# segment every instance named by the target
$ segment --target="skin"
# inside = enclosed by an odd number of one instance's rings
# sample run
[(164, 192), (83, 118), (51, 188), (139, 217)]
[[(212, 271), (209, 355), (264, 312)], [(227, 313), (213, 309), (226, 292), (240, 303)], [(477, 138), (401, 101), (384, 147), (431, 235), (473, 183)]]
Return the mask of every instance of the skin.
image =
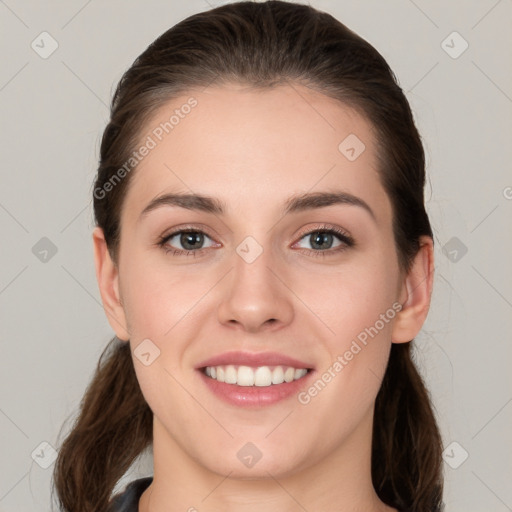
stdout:
[[(395, 510), (380, 502), (372, 486), (370, 464), (373, 409), (392, 344), (408, 342), (419, 333), (429, 309), (433, 277), (433, 250), (431, 238), (425, 237), (409, 274), (400, 273), (393, 235), (391, 203), (378, 178), (375, 138), (370, 123), (347, 106), (296, 83), (261, 92), (232, 83), (174, 98), (143, 130), (141, 141), (193, 94), (199, 104), (144, 158), (135, 171), (122, 208), (119, 264), (112, 262), (100, 227), (93, 232), (97, 277), (105, 311), (116, 336), (130, 343), (132, 351), (147, 337), (160, 349), (160, 356), (147, 366), (133, 356), (134, 367), (143, 394), (154, 414), (154, 481), (140, 499), (139, 511), (269, 511), (337, 510), (346, 512)], [(309, 362), (321, 376), (365, 328), (371, 326), (397, 301), (404, 307), (306, 406), (295, 396), (273, 405), (250, 410), (223, 403), (206, 388), (194, 366), (206, 358), (234, 349), (252, 352), (276, 351)], [(341, 204), (281, 216), (282, 203), (296, 193), (343, 190), (362, 198), (375, 213), (376, 221), (361, 207)], [(143, 208), (162, 192), (192, 192), (217, 197), (227, 205), (224, 216), (170, 206), (159, 207), (139, 221)], [(201, 256), (175, 256), (157, 245), (158, 238), (176, 227), (191, 224), (206, 232)], [(321, 227), (324, 222), (340, 227), (354, 238), (356, 245), (338, 253), (332, 251), (343, 242), (334, 237), (329, 256), (315, 258), (312, 237), (300, 234)], [(338, 144), (353, 132), (367, 147), (355, 161), (349, 161), (338, 149)], [(249, 264), (235, 250), (247, 236), (252, 236), (264, 251)], [(250, 440), (263, 455), (251, 469), (240, 462), (236, 452)], [(168, 242), (176, 249), (183, 249), (178, 235)]]

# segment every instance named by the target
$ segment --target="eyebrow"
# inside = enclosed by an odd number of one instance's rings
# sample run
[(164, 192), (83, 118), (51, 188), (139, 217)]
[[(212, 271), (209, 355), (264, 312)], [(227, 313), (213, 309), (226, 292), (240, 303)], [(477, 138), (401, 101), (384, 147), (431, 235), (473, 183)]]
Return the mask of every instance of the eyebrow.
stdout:
[[(344, 191), (336, 191), (332, 192), (320, 192), (306, 193), (290, 197), (285, 203), (282, 211), (284, 215), (341, 204), (360, 207), (369, 213), (373, 220), (376, 222), (376, 215), (367, 203), (362, 199)], [(139, 217), (139, 221), (150, 212), (164, 206), (172, 206), (179, 207), (190, 210), (200, 211), (217, 215), (224, 215), (226, 210), (224, 203), (218, 199), (210, 196), (192, 193), (168, 193), (155, 198), (144, 208)]]

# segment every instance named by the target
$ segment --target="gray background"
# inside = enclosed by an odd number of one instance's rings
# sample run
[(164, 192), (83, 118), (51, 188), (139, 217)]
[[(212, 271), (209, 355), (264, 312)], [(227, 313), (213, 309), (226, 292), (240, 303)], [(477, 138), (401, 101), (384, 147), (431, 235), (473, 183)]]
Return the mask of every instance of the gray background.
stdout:
[[(53, 449), (64, 421), (75, 412), (103, 348), (113, 334), (103, 312), (94, 272), (92, 245), (92, 187), (101, 133), (108, 119), (108, 106), (113, 89), (123, 72), (151, 41), (182, 18), (221, 3), (205, 0), (126, 2), (119, 0), (28, 1), (0, 0), (2, 63), (0, 70), (1, 152), (0, 223), (2, 235), (0, 277), (0, 511), (49, 511)], [(512, 302), (511, 241), (512, 197), (511, 149), (512, 77), (512, 1), (313, 0), (310, 4), (333, 15), (372, 43), (387, 58), (411, 104), (426, 147), (428, 162), (427, 208), (435, 231), (436, 269), (432, 307), (422, 333), (417, 337), (417, 360), (431, 390), (446, 446), (446, 510), (452, 512), (498, 512), (512, 510), (512, 443), (510, 431), (512, 416), (511, 356)], [(118, 487), (136, 477), (151, 474), (151, 457), (143, 457)], [(46, 59), (31, 48), (32, 41), (49, 50), (51, 41), (38, 36), (45, 30), (58, 42), (58, 49)], [(459, 56), (466, 40), (470, 47)]]

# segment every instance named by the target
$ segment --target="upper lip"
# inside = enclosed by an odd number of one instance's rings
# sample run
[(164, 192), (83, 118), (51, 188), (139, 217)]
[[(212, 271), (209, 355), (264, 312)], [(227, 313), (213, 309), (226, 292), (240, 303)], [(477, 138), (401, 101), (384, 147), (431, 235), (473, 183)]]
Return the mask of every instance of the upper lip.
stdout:
[(299, 369), (303, 368), (308, 369), (312, 369), (311, 365), (307, 363), (291, 357), (275, 352), (265, 352), (255, 353), (236, 351), (231, 351), (220, 354), (203, 361), (195, 367), (197, 369), (214, 366), (235, 365), (241, 365), (254, 367), (265, 366), (287, 366)]

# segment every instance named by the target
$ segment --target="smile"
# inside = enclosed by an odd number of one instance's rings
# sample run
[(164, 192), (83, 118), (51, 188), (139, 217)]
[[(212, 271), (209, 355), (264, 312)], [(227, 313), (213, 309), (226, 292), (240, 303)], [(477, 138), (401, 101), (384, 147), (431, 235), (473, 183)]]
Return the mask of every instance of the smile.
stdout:
[(247, 387), (253, 386), (260, 387), (267, 387), (284, 383), (289, 383), (302, 378), (308, 373), (308, 369), (302, 368), (295, 368), (288, 366), (265, 366), (253, 367), (241, 365), (221, 365), (217, 366), (208, 366), (203, 369), (205, 375), (218, 382)]

